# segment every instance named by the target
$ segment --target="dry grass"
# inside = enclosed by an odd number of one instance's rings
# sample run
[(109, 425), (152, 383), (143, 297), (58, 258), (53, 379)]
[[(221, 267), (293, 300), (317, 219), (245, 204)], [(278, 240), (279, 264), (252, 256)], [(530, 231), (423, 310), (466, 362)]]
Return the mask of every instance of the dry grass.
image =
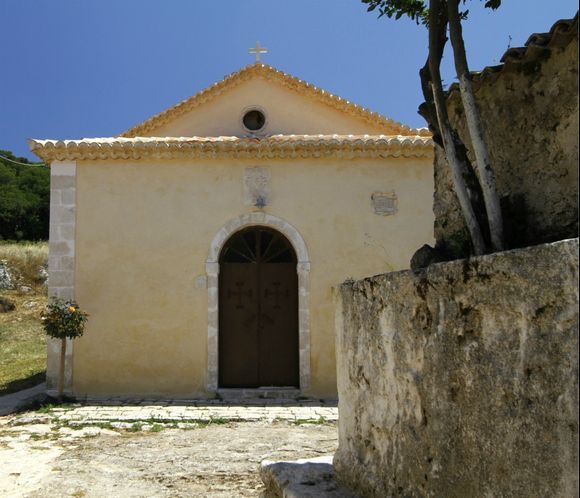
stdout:
[[(0, 260), (5, 260), (16, 283), (16, 290), (0, 291), (0, 295), (12, 301), (16, 306), (14, 311), (0, 314), (0, 395), (5, 394), (36, 385), (44, 380), (46, 365), (46, 338), (40, 319), (40, 313), (45, 309), (47, 301), (47, 290), (39, 275), (39, 269), (46, 264), (48, 256), (48, 243), (22, 243), (20, 244), (0, 244)], [(29, 288), (28, 292), (21, 292), (22, 285)]]
[(39, 273), (41, 268), (47, 264), (48, 258), (48, 242), (38, 242), (36, 243), (28, 242), (26, 243), (10, 243), (0, 244), (0, 261), (4, 260), (9, 268), (12, 276), (18, 285), (23, 285), (35, 288), (42, 286), (43, 281)]

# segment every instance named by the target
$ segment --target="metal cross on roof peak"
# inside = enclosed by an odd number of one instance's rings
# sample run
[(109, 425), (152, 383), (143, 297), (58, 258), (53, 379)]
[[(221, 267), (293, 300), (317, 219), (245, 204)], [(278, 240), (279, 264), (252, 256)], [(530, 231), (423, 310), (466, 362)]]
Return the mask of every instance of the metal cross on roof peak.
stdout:
[(260, 62), (260, 55), (268, 52), (267, 48), (263, 47), (260, 46), (259, 41), (257, 41), (255, 47), (249, 49), (249, 53), (255, 54), (256, 59), (255, 63)]

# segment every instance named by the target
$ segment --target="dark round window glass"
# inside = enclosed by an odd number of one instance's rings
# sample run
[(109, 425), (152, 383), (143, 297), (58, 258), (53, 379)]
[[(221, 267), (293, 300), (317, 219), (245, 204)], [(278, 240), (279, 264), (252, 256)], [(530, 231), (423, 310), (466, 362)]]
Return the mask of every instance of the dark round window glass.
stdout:
[(264, 127), (265, 123), (265, 117), (263, 113), (257, 110), (251, 110), (244, 115), (243, 119), (243, 123), (246, 128), (251, 131), (255, 131), (259, 130)]

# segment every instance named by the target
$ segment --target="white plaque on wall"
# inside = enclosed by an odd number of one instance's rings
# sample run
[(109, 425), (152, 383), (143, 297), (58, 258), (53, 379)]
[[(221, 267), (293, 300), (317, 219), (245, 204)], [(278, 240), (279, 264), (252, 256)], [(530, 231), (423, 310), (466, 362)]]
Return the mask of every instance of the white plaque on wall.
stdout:
[(387, 192), (374, 192), (371, 196), (371, 201), (373, 209), (375, 214), (382, 215), (392, 215), (397, 213), (398, 209), (398, 199), (396, 193), (393, 191), (389, 191)]

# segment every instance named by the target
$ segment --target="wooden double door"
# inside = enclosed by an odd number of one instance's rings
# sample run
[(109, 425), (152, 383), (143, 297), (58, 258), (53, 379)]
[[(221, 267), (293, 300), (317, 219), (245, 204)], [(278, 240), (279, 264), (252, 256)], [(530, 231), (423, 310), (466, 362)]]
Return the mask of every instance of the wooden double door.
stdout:
[(296, 256), (288, 240), (279, 233), (265, 227), (254, 227), (234, 234), (224, 247), (220, 259), (219, 294), (219, 386), (226, 387), (297, 386), (299, 382), (298, 341), (298, 288)]

